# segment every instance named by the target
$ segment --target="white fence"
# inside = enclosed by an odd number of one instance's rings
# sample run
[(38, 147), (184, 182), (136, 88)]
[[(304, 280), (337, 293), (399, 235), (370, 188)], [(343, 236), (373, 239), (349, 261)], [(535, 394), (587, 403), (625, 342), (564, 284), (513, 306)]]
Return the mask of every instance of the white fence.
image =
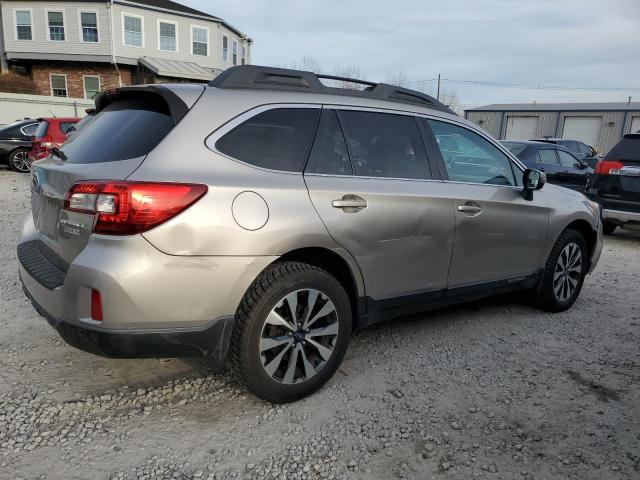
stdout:
[(51, 117), (81, 117), (85, 116), (85, 109), (94, 106), (94, 102), (90, 100), (22, 94), (8, 93), (0, 92), (0, 125), (5, 125), (26, 118)]

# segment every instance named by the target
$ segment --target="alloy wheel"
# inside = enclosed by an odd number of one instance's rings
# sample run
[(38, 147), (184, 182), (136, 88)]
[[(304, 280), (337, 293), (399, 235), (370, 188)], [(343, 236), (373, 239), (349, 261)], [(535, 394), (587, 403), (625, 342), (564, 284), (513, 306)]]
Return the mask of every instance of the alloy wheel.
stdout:
[(553, 283), (554, 294), (559, 301), (564, 302), (568, 300), (574, 293), (578, 285), (582, 271), (582, 253), (578, 244), (572, 242), (566, 245), (563, 249), (558, 259), (554, 270)]
[(266, 373), (273, 379), (284, 384), (293, 384), (306, 381), (314, 377), (332, 356), (339, 332), (338, 316), (334, 304), (328, 296), (319, 290), (311, 289), (302, 289), (290, 293), (280, 300), (267, 316), (261, 334), (259, 346), (262, 365)]
[(28, 157), (28, 152), (24, 151), (17, 151), (13, 156), (12, 162), (15, 168), (20, 172), (29, 172), (31, 167), (31, 163)]

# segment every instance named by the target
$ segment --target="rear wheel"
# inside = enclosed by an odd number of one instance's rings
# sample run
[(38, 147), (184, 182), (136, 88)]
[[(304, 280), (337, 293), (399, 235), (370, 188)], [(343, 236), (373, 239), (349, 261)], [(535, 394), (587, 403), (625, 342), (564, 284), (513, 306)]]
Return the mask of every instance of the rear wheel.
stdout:
[(328, 272), (307, 264), (294, 262), (282, 262), (274, 265), (261, 274), (254, 282), (243, 299), (236, 315), (236, 325), (232, 336), (231, 353), (231, 362), (239, 378), (246, 387), (261, 398), (278, 403), (298, 400), (321, 388), (332, 376), (342, 361), (348, 345), (351, 331), (351, 306), (347, 295), (341, 284)]
[(613, 234), (617, 227), (617, 225), (613, 223), (605, 221), (603, 221), (603, 234), (608, 236)]
[(28, 157), (28, 149), (19, 148), (12, 151), (8, 157), (8, 161), (10, 168), (17, 172), (26, 173), (30, 172), (31, 162)]
[(588, 252), (585, 240), (577, 230), (567, 229), (560, 235), (553, 248), (546, 264), (543, 277), (535, 295), (535, 302), (540, 308), (554, 312), (564, 311), (571, 307), (580, 293), (587, 270)]

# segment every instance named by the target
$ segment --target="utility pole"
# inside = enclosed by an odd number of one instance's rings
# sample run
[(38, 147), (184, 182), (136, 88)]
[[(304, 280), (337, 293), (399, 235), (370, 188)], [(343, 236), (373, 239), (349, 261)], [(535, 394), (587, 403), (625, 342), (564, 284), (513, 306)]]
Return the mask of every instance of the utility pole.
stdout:
[(437, 98), (438, 102), (440, 98), (440, 90), (441, 76), (442, 75), (438, 74), (437, 87)]
[(630, 105), (632, 98), (631, 96), (628, 97), (628, 101), (627, 105)]

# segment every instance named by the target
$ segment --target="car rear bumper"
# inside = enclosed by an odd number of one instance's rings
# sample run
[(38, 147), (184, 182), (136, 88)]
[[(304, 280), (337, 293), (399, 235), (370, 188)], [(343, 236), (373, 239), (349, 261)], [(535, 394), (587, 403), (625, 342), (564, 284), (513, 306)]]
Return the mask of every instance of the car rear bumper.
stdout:
[[(168, 255), (158, 250), (138, 234), (128, 237), (112, 237), (92, 235), (81, 253), (68, 265), (52, 254), (46, 240), (34, 228), (32, 218), (27, 218), (18, 248), (20, 278), (25, 292), (37, 309), (67, 342), (77, 347), (100, 355), (125, 357), (146, 356), (209, 355), (218, 351), (215, 337), (226, 333), (226, 319), (232, 318), (246, 290), (259, 273), (277, 258), (272, 256), (244, 257), (225, 256), (197, 257)], [(93, 320), (91, 310), (91, 290), (99, 290), (102, 304), (102, 321)]]
[(621, 210), (603, 209), (602, 212), (602, 217), (603, 221), (607, 221), (617, 223), (621, 223), (636, 222), (640, 223), (640, 213), (636, 212), (622, 211)]
[(25, 293), (38, 313), (56, 330), (62, 339), (70, 345), (86, 352), (110, 358), (149, 358), (206, 356), (222, 363), (226, 358), (234, 322), (234, 317), (219, 318), (206, 327), (200, 328), (167, 329), (161, 330), (112, 330), (54, 317), (41, 307), (25, 287)]

